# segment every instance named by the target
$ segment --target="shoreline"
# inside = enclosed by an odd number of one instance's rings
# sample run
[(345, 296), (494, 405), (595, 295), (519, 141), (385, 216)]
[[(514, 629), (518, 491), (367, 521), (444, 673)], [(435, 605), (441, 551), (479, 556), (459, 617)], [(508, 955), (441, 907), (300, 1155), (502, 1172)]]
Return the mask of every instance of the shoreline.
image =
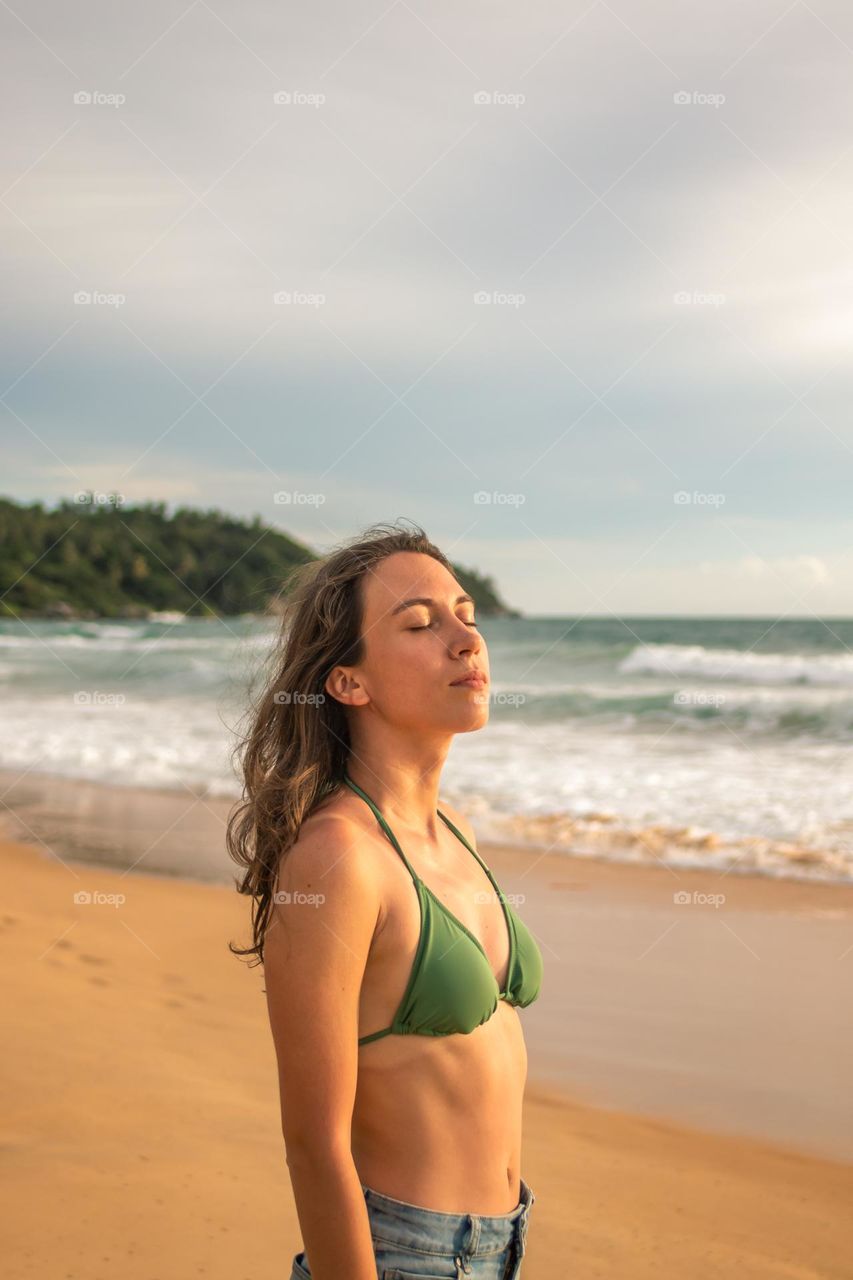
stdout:
[[(87, 1280), (118, 1274), (128, 1280), (189, 1273), (265, 1280), (286, 1272), (301, 1240), (281, 1141), (275, 1057), (264, 1005), (262, 972), (229, 954), (226, 940), (242, 936), (246, 903), (226, 886), (115, 870), (52, 858), (29, 845), (0, 840), (0, 857), (8, 890), (0, 934), (15, 993), (6, 1000), (6, 1026), (15, 1051), (7, 1059), (8, 1090), (15, 1099), (15, 1119), (5, 1136), (7, 1268), (10, 1280), (46, 1273)], [(722, 1280), (735, 1272), (748, 1280), (775, 1280), (780, 1276), (842, 1280), (853, 1245), (853, 1164), (797, 1153), (775, 1143), (714, 1133), (579, 1101), (572, 1091), (529, 1080), (524, 1103), (524, 1175), (536, 1193), (525, 1273), (532, 1280), (563, 1274), (645, 1280), (672, 1273)], [(102, 893), (124, 893), (125, 904), (74, 904), (73, 893), (94, 878)], [(44, 1203), (50, 1204), (50, 1231), (44, 1231)]]
[[(194, 882), (226, 883), (236, 866), (225, 856), (216, 862), (198, 856), (205, 840), (218, 831), (239, 797), (201, 792), (190, 787), (144, 786), (0, 766), (0, 838), (37, 843), (23, 816), (32, 809), (57, 847), (53, 852), (119, 870), (124, 856), (134, 862), (141, 851), (149, 861), (143, 870), (170, 878), (184, 877)], [(808, 890), (815, 888), (815, 902), (823, 901), (823, 890), (853, 893), (853, 878), (807, 874), (793, 875), (746, 866), (721, 866), (668, 860), (657, 856), (655, 861), (639, 858), (627, 847), (608, 852), (603, 848), (577, 851), (558, 843), (545, 844), (503, 839), (496, 841), (482, 834), (477, 845), (495, 859), (515, 863), (525, 860), (556, 859), (559, 866), (602, 879), (642, 884), (644, 876), (661, 872), (684, 878), (731, 879), (729, 883), (790, 886), (808, 897)], [(191, 807), (194, 820), (183, 832), (192, 846), (180, 862), (181, 852), (174, 839), (164, 846), (169, 866), (161, 865), (144, 846), (147, 825), (160, 836), (164, 835), (158, 821), (146, 823), (146, 811), (167, 809), (169, 818), (180, 822)], [(201, 820), (204, 830), (195, 830)]]
[[(847, 1082), (853, 1075), (853, 1031), (837, 1013), (853, 1004), (853, 886), (597, 859), (482, 842), (478, 845), (505, 893), (511, 895), (544, 953), (546, 972), (541, 999), (523, 1013), (529, 1056), (529, 1084), (566, 1093), (582, 1104), (678, 1123), (704, 1132), (766, 1139), (803, 1154), (853, 1161), (853, 1103)], [(44, 775), (9, 776), (0, 771), (4, 793), (0, 838), (20, 838), (44, 860), (72, 869), (78, 886), (93, 890), (114, 875), (125, 887), (142, 879), (174, 886), (219, 888), (235, 901), (238, 946), (249, 937), (250, 903), (235, 892), (240, 870), (223, 849), (224, 820), (234, 800), (171, 791), (86, 784)], [(14, 835), (10, 807), (25, 825)]]

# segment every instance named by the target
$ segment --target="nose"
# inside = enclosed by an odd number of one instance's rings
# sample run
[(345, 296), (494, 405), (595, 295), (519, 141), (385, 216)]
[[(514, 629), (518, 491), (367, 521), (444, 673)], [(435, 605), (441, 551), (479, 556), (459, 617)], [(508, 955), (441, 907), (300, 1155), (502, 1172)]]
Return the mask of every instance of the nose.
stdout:
[(476, 653), (480, 651), (483, 643), (482, 638), (478, 631), (461, 621), (452, 642), (452, 647), (455, 652), (462, 653), (469, 652)]

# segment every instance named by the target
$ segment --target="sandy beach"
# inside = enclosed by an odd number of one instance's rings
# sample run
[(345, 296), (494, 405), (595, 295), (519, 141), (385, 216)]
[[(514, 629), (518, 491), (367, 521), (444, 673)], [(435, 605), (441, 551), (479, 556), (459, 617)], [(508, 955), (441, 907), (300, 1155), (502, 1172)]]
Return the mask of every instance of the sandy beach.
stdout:
[[(539, 1021), (528, 1020), (532, 1068), (526, 1097), (524, 1171), (537, 1196), (525, 1280), (565, 1277), (795, 1278), (849, 1277), (853, 1243), (853, 1165), (842, 1151), (848, 1143), (837, 1044), (797, 1044), (810, 1036), (851, 1035), (834, 1003), (851, 965), (850, 889), (725, 876), (729, 932), (700, 907), (677, 928), (647, 933), (672, 886), (670, 869), (613, 865), (494, 849), (487, 853), (509, 890), (530, 888), (528, 911), (549, 948), (552, 978)], [(261, 1280), (286, 1275), (300, 1237), (280, 1135), (274, 1055), (266, 1021), (261, 972), (231, 957), (226, 942), (245, 938), (248, 904), (226, 885), (117, 869), (52, 854), (36, 843), (4, 840), (0, 848), (6, 894), (1, 933), (9, 982), (5, 986), (7, 1120), (4, 1133), (5, 1276), (166, 1280), (190, 1275)], [(800, 992), (787, 992), (788, 1015), (766, 1049), (779, 1068), (761, 1095), (752, 1089), (755, 1120), (728, 1074), (746, 1053), (734, 1043), (753, 1006), (776, 1018), (770, 991), (784, 1007), (787, 979), (778, 972), (783, 938), (811, 981), (819, 964), (830, 995), (812, 994), (812, 1020), (800, 1023)], [(648, 1018), (636, 1001), (651, 985), (673, 1016), (653, 1023), (665, 1056), (679, 1057), (677, 1027), (706, 1056), (707, 1100), (682, 1053), (677, 1070), (661, 1074), (649, 1055), (620, 1048), (621, 1070), (603, 1071), (614, 1034), (602, 1028), (628, 1017), (628, 1040)], [(566, 1088), (562, 1052), (543, 1030), (556, 1025), (575, 1026), (592, 1069), (587, 1087)], [(821, 1100), (788, 1128), (803, 1141), (777, 1142), (731, 1130), (773, 1130), (810, 1069)], [(739, 1000), (728, 985), (746, 943), (761, 984)], [(694, 1021), (685, 1029), (683, 953), (675, 944), (707, 959), (691, 979)], [(636, 1109), (614, 1106), (622, 1077), (639, 1079)], [(610, 947), (589, 945), (606, 909), (613, 926)], [(702, 1006), (716, 989), (706, 1017), (717, 1055), (700, 1036)], [(835, 1116), (839, 1152), (823, 1131), (825, 1114)], [(691, 1109), (706, 1120), (690, 1125), (666, 1117), (672, 1115)], [(597, 995), (596, 1016), (581, 1017), (584, 993)], [(624, 992), (624, 1010), (603, 998), (618, 987)], [(800, 1070), (784, 1070), (784, 1043)], [(675, 891), (694, 891), (688, 874)], [(563, 922), (552, 934), (548, 913)]]

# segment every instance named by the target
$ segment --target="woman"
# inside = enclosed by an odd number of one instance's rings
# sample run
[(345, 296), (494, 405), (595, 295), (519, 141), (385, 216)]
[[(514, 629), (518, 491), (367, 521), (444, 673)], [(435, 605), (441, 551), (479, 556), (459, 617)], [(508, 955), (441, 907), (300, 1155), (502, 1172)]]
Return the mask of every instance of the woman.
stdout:
[(304, 1245), (293, 1261), (291, 1280), (514, 1280), (519, 1277), (533, 1193), (520, 1174), (521, 1119), (527, 1060), (518, 1009), (537, 998), (542, 972), (541, 952), (479, 858), (469, 821), (438, 798), (441, 770), (454, 735), (483, 728), (488, 718), (489, 660), (470, 596), (462, 590), (447, 559), (421, 530), (376, 525), (358, 540), (301, 569), (288, 584), (282, 640), (243, 752), (244, 800), (229, 821), (228, 848), (246, 870), (239, 891), (253, 896), (254, 946), (237, 952), (263, 960), (270, 1022), (278, 1061), (283, 1136)]

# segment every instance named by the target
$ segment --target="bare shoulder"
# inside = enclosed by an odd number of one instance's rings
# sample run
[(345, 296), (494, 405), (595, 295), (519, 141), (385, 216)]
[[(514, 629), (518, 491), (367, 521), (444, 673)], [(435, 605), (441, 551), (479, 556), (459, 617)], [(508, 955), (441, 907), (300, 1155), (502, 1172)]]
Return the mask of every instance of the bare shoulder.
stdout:
[(469, 820), (458, 810), (446, 802), (440, 801), (438, 807), (454, 824), (460, 830), (472, 847), (477, 848), (475, 832)]
[(269, 920), (264, 939), (264, 957), (267, 986), (280, 1025), (285, 1025), (284, 1009), (299, 1022), (310, 1017), (310, 1010), (323, 1008), (332, 1020), (341, 1012), (334, 1000), (350, 1000), (344, 1013), (347, 1019), (357, 1007), (357, 994), (374, 936), (382, 919), (383, 899), (370, 840), (361, 826), (343, 813), (326, 811), (306, 818), (295, 841), (279, 858)]
[(318, 890), (323, 886), (340, 890), (352, 890), (362, 900), (378, 902), (379, 892), (373, 843), (367, 836), (363, 826), (343, 810), (324, 809), (307, 818), (300, 829), (296, 841), (280, 856), (276, 890), (312, 889)]

